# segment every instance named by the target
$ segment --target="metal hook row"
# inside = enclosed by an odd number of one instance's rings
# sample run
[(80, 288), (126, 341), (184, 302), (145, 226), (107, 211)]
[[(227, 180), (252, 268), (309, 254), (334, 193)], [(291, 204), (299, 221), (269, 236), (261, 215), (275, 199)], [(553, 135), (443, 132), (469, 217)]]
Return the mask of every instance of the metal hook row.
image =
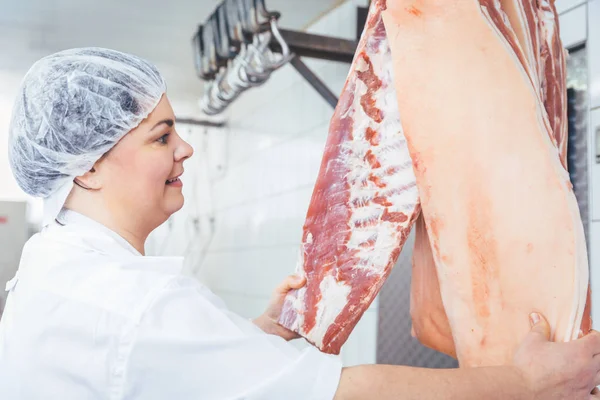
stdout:
[[(268, 80), (272, 72), (289, 62), (293, 56), (278, 27), (279, 13), (267, 11), (263, 0), (227, 0), (219, 6), (215, 12), (199, 30), (194, 40), (196, 52), (196, 65), (199, 77), (206, 81), (204, 94), (199, 104), (205, 113), (212, 115), (220, 113), (242, 93), (249, 88), (261, 85)], [(282, 49), (281, 54), (269, 50), (273, 37)]]

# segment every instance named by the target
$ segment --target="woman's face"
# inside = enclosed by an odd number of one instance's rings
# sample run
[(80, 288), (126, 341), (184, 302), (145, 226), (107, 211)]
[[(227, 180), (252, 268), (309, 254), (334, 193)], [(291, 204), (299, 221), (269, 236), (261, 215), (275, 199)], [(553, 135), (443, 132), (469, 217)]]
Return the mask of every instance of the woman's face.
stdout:
[(175, 129), (175, 116), (169, 101), (165, 94), (156, 108), (139, 126), (126, 135), (102, 160), (98, 162), (95, 168), (102, 185), (102, 194), (105, 204), (118, 215), (136, 218), (138, 224), (155, 227), (167, 220), (170, 215), (182, 208), (184, 201), (182, 190), (183, 183), (179, 178), (184, 172), (183, 162), (193, 154), (193, 148), (180, 137)]

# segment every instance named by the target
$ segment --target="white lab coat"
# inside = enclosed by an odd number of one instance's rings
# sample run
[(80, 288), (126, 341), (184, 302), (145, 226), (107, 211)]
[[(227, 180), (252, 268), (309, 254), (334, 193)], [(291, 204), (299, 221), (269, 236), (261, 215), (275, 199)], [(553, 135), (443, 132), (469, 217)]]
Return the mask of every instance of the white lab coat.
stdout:
[(4, 315), (0, 323), (0, 398), (8, 400), (85, 400), (89, 399), (164, 400), (220, 399), (332, 400), (342, 371), (339, 357), (323, 354), (312, 347), (301, 351), (281, 338), (265, 334), (251, 322), (229, 311), (221, 300), (194, 279), (181, 275), (183, 258), (143, 257), (122, 238), (102, 225), (71, 211), (62, 211), (58, 218), (61, 224), (53, 223), (26, 243), (17, 276), (6, 285), (10, 292)]

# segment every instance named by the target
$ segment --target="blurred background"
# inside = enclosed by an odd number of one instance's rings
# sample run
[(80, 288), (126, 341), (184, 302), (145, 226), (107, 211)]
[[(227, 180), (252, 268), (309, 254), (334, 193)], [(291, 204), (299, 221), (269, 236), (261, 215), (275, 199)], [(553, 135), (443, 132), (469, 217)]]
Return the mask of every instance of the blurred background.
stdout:
[[(303, 63), (285, 62), (258, 85), (241, 91), (224, 110), (210, 111), (208, 103), (218, 104), (198, 74), (205, 72), (191, 37), (223, 1), (203, 0), (174, 0), (169, 3), (154, 0), (102, 1), (80, 0), (0, 0), (0, 237), (0, 281), (2, 285), (15, 274), (24, 242), (41, 227), (42, 203), (25, 195), (14, 181), (7, 161), (7, 129), (18, 85), (33, 62), (46, 55), (71, 47), (98, 46), (134, 53), (155, 63), (167, 79), (169, 96), (179, 120), (178, 131), (195, 149), (195, 156), (187, 162), (184, 180), (185, 207), (151, 235), (146, 248), (149, 255), (186, 255), (186, 272), (196, 277), (225, 300), (229, 307), (243, 316), (254, 317), (263, 312), (273, 288), (295, 268), (304, 219), (320, 163), (335, 99), (340, 93), (349, 70), (348, 47), (361, 33), (369, 0), (265, 0), (267, 9), (281, 13), (277, 24), (286, 43), (302, 57)], [(568, 64), (569, 168), (588, 237), (595, 321), (600, 321), (600, 114), (600, 0), (557, 0), (561, 37), (569, 53)], [(422, 346), (410, 335), (409, 305), (412, 239), (411, 235), (385, 287), (367, 311), (341, 352), (345, 364), (381, 363), (436, 367), (455, 366), (454, 360)], [(0, 296), (0, 314), (5, 298), (3, 292)], [(299, 339), (295, 344), (301, 347), (307, 344)]]

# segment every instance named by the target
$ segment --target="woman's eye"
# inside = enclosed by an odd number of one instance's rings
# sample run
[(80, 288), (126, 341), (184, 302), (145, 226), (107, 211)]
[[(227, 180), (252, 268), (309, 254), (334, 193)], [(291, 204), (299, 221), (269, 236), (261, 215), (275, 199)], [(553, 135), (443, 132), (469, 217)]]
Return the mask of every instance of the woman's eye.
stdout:
[(162, 144), (167, 144), (167, 139), (170, 134), (168, 133), (160, 137), (157, 141)]

